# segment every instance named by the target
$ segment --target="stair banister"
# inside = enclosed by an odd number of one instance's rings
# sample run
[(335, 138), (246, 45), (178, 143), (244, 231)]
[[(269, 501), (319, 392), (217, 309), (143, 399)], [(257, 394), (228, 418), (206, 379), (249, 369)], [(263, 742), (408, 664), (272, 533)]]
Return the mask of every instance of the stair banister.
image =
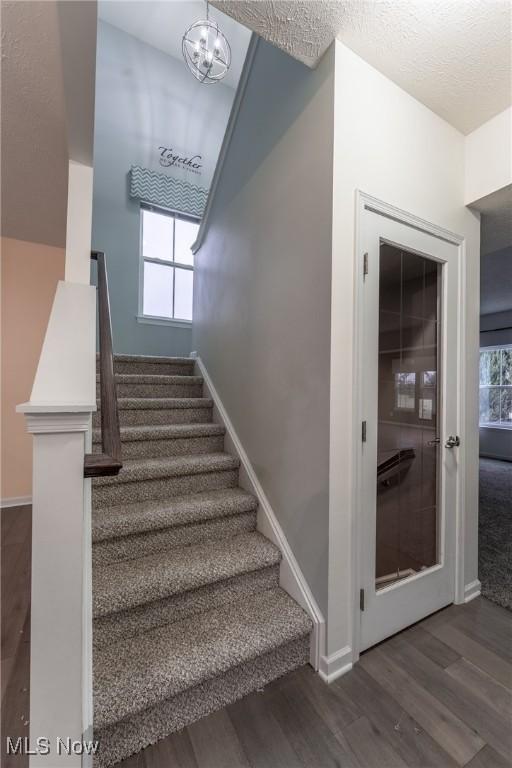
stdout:
[(92, 251), (91, 258), (97, 262), (100, 368), (101, 431), (102, 453), (89, 453), (85, 455), (84, 464), (84, 477), (91, 477), (117, 475), (122, 467), (121, 456), (121, 445), (116, 386), (113, 361), (112, 334), (107, 272), (104, 253), (100, 251)]
[(33, 445), (30, 670), (30, 714), (26, 712), (26, 732), (32, 747), (38, 737), (48, 738), (52, 749), (49, 754), (30, 754), (30, 768), (85, 768), (87, 762), (78, 754), (57, 753), (58, 739), (77, 741), (92, 739), (92, 604), (91, 581), (91, 481), (84, 477), (84, 456), (91, 448), (91, 415), (96, 409), (96, 288), (87, 283), (59, 280), (29, 401), (18, 406), (17, 411), (24, 414)]

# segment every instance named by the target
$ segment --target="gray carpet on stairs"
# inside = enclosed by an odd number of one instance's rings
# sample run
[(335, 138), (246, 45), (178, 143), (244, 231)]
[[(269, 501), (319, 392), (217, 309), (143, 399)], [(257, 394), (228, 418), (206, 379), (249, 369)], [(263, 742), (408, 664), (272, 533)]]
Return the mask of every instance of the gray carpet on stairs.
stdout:
[(482, 593), (485, 597), (503, 607), (512, 610), (512, 463), (484, 458), (480, 458), (479, 543), (479, 577), (482, 587)]
[[(213, 423), (213, 402), (202, 394), (203, 380), (195, 375), (193, 359), (115, 356), (124, 465), (119, 477), (93, 480), (93, 610), (95, 735), (100, 738), (100, 752), (95, 758), (95, 768), (105, 768), (307, 662), (312, 623), (302, 609), (278, 586), (281, 552), (256, 530), (257, 499), (238, 487), (239, 460), (223, 452), (224, 428)], [(100, 413), (94, 416), (93, 450), (100, 450)]]

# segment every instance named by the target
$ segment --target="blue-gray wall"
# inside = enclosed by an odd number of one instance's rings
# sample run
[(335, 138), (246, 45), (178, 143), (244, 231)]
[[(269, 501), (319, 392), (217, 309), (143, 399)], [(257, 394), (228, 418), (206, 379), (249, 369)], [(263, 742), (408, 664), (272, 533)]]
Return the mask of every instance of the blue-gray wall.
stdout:
[(210, 227), (196, 258), (196, 289), (194, 297), (194, 349), (199, 351), (319, 606), (326, 614), (329, 528), (329, 396), (333, 162), (334, 58), (332, 48), (313, 71), (267, 43), (260, 40), (211, 211)]
[[(128, 195), (130, 166), (136, 164), (172, 175), (203, 187), (209, 187), (224, 134), (235, 90), (220, 83), (211, 86), (198, 83), (182, 62), (101, 21), (98, 28), (96, 101), (95, 110), (94, 176), (92, 242), (93, 249), (106, 251), (112, 316), (114, 350), (118, 353), (169, 355), (188, 355), (191, 350), (191, 329), (137, 323), (139, 279), (139, 204)], [(185, 156), (201, 154), (203, 165), (200, 177), (189, 172), (159, 168), (158, 149), (160, 145), (174, 148)]]

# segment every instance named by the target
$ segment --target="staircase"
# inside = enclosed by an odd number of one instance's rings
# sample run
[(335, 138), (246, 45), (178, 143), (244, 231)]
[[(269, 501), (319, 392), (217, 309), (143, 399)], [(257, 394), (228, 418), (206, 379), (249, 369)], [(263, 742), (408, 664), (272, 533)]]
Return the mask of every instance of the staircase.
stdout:
[[(203, 380), (194, 374), (194, 360), (118, 355), (115, 359), (123, 466), (118, 476), (95, 478), (92, 487), (94, 694), (94, 736), (102, 741), (95, 766), (105, 768), (308, 662), (311, 620), (279, 586), (280, 550), (256, 530), (257, 499), (238, 486), (239, 460), (224, 452), (224, 426), (212, 422), (213, 401), (203, 396)], [(100, 452), (100, 413), (94, 414), (93, 451)]]

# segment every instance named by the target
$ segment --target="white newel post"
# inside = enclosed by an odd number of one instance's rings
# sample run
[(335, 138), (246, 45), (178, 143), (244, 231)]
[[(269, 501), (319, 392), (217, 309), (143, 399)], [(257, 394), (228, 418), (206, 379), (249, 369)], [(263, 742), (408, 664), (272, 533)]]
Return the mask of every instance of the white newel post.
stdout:
[(84, 456), (87, 445), (91, 410), (78, 412), (27, 412), (30, 406), (26, 406), (27, 429), (33, 436), (33, 495), (30, 696), (30, 748), (36, 749), (38, 736), (49, 739), (50, 754), (30, 755), (30, 766), (82, 766), (81, 754), (68, 754), (70, 740), (78, 745), (92, 738), (92, 734), (83, 732), (90, 717), (86, 711), (89, 707), (83, 693), (90, 688), (89, 671), (90, 649), (83, 647), (90, 635), (90, 586), (88, 582), (90, 550), (90, 481), (83, 478)]
[(87, 768), (92, 765), (92, 757), (83, 751), (92, 740), (92, 618), (91, 563), (91, 481), (84, 478), (84, 457), (91, 449), (91, 413), (96, 410), (96, 290), (89, 285), (61, 281), (58, 285), (31, 395), (30, 401), (17, 407), (17, 411), (25, 414), (28, 430), (33, 436), (33, 483), (29, 747), (30, 751), (30, 768)]

